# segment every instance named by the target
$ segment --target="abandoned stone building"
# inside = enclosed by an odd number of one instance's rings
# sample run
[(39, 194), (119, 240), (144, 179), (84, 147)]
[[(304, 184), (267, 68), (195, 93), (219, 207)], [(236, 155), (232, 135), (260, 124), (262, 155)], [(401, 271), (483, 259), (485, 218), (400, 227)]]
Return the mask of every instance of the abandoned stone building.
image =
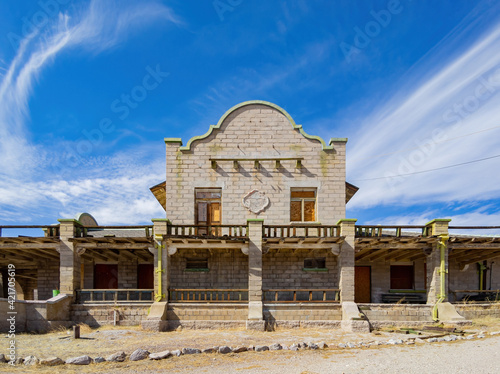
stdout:
[[(500, 286), (500, 269), (495, 271), (495, 258), (500, 256), (500, 238), (488, 233), (499, 227), (451, 227), (449, 219), (437, 219), (419, 226), (362, 226), (346, 216), (346, 205), (358, 189), (345, 180), (347, 138), (333, 138), (326, 142), (318, 136), (308, 135), (285, 110), (270, 102), (248, 101), (231, 108), (203, 135), (192, 138), (184, 145), (180, 138), (166, 138), (166, 179), (150, 189), (165, 211), (165, 217), (152, 220), (152, 225), (132, 226), (102, 226), (89, 214), (83, 213), (72, 219), (59, 219), (57, 224), (42, 226), (0, 226), (0, 263), (4, 298), (0, 300), (0, 310), (5, 314), (9, 305), (9, 267), (14, 266), (18, 331), (43, 331), (55, 326), (83, 323), (93, 326), (104, 324), (140, 324), (145, 328), (162, 331), (177, 328), (245, 327), (251, 329), (316, 326), (366, 330), (384, 324), (423, 324), (441, 321), (459, 323), (484, 314), (500, 317), (497, 290)], [(9, 235), (23, 229), (44, 231), (39, 235)], [(486, 235), (470, 235), (481, 228)], [(3, 321), (0, 328), (8, 328)]]

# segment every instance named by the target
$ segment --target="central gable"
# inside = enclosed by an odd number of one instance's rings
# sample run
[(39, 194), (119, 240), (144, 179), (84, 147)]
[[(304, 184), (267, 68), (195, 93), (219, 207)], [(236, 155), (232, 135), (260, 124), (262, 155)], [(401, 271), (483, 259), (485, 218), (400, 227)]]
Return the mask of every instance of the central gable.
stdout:
[(297, 145), (302, 144), (314, 148), (319, 146), (323, 150), (333, 150), (332, 146), (326, 144), (323, 139), (318, 136), (313, 136), (306, 134), (301, 125), (297, 125), (290, 115), (282, 108), (272, 103), (264, 101), (246, 101), (235, 106), (228, 110), (220, 119), (216, 125), (211, 125), (208, 132), (204, 135), (191, 138), (185, 146), (178, 149), (181, 151), (191, 151), (199, 142), (209, 142), (216, 140), (227, 145), (249, 144), (256, 143), (259, 139), (265, 137), (267, 141), (271, 140), (275, 140), (283, 146), (285, 139), (288, 144), (293, 144)]

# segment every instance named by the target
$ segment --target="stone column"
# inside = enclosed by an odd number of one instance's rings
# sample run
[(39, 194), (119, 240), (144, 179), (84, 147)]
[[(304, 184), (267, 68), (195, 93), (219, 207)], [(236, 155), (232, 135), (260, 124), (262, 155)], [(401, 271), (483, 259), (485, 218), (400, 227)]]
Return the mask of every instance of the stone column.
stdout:
[[(156, 244), (150, 249), (154, 255), (154, 286), (155, 290), (154, 294), (155, 300), (146, 319), (141, 321), (142, 328), (154, 331), (166, 331), (168, 327), (167, 313), (168, 307), (169, 270), (170, 268), (169, 263), (168, 248), (163, 236), (167, 234), (170, 221), (167, 219), (152, 219), (154, 225), (153, 232), (153, 237)], [(161, 288), (160, 285), (160, 278), (159, 274), (161, 274)], [(161, 260), (161, 266), (159, 266)]]
[(60, 263), (60, 291), (62, 294), (66, 294), (72, 297), (75, 297), (75, 291), (80, 288), (80, 268), (81, 260), (75, 250), (73, 243), (68, 240), (75, 237), (78, 229), (80, 228), (80, 224), (77, 220), (71, 219), (59, 219), (60, 225), (60, 243), (59, 247)]
[(340, 253), (338, 257), (338, 273), (339, 277), (340, 299), (341, 302), (354, 302), (354, 287), (355, 277), (354, 273), (355, 259), (355, 227), (356, 219), (340, 219), (337, 224), (340, 226), (340, 235), (345, 237), (345, 241), (341, 244)]
[[(427, 257), (426, 263), (427, 295), (427, 304), (435, 304), (439, 299), (441, 291), (441, 283), (440, 279), (441, 269), (441, 254), (440, 247), (437, 243), (432, 245), (431, 252)], [(448, 235), (448, 226), (451, 219), (435, 219), (426, 224), (428, 236)], [(445, 297), (444, 301), (448, 301), (447, 289), (448, 291), (448, 247), (445, 250), (445, 267), (446, 271), (445, 276)]]
[(247, 219), (249, 240), (248, 257), (248, 299), (249, 297), (248, 314), (247, 329), (264, 330), (265, 326), (265, 322), (263, 318), (262, 287), (262, 241), (263, 219)]

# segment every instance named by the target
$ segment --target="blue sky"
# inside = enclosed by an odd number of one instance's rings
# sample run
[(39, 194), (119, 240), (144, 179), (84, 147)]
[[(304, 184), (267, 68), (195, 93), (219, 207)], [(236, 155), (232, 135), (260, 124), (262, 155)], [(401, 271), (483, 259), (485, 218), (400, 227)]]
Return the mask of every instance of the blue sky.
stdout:
[(308, 133), (325, 137), (348, 137), (347, 180), (361, 188), (348, 205), (347, 216), (363, 224), (423, 224), (433, 218), (452, 218), (455, 225), (500, 225), (500, 58), (500, 3), (493, 1), (294, 1), (209, 0), (205, 1), (89, 1), (45, 0), (0, 2), (0, 224), (32, 224), (51, 223), (83, 211), (93, 214), (100, 224), (140, 224), (165, 214), (148, 189), (164, 179), (164, 137), (181, 137), (185, 140), (203, 133), (230, 107), (245, 100), (267, 100), (282, 106)]

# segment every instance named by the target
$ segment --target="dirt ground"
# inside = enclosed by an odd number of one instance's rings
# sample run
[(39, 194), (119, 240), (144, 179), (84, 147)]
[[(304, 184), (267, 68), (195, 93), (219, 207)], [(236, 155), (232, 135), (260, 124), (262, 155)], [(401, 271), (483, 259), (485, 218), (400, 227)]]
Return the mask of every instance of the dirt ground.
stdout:
[[(58, 356), (64, 360), (85, 354), (94, 358), (98, 356), (106, 357), (118, 351), (125, 351), (128, 355), (138, 348), (146, 349), (151, 353), (188, 347), (200, 349), (225, 345), (231, 346), (266, 345), (277, 343), (288, 345), (304, 342), (326, 342), (330, 348), (323, 350), (276, 351), (221, 354), (202, 354), (173, 357), (164, 360), (115, 363), (108, 362), (83, 366), (64, 365), (50, 368), (19, 366), (14, 367), (0, 363), (0, 372), (19, 373), (71, 373), (75, 372), (110, 373), (156, 373), (165, 372), (188, 373), (322, 373), (394, 373), (402, 371), (409, 373), (444, 372), (463, 373), (481, 372), (486, 373), (500, 373), (500, 365), (494, 362), (500, 348), (500, 335), (491, 335), (487, 332), (500, 331), (500, 319), (475, 320), (473, 325), (462, 329), (472, 333), (485, 332), (486, 338), (437, 343), (419, 343), (412, 345), (377, 345), (373, 342), (395, 339), (411, 340), (420, 336), (398, 332), (377, 331), (367, 334), (346, 333), (339, 330), (315, 329), (298, 329), (269, 332), (251, 332), (243, 330), (188, 330), (160, 333), (149, 332), (133, 327), (91, 329), (84, 326), (82, 330), (82, 339), (75, 340), (65, 330), (44, 334), (19, 334), (16, 338), (18, 358), (33, 355), (39, 358)], [(370, 347), (338, 348), (339, 343), (372, 343)], [(8, 339), (4, 336), (3, 350), (0, 346), (0, 353), (7, 353)]]

